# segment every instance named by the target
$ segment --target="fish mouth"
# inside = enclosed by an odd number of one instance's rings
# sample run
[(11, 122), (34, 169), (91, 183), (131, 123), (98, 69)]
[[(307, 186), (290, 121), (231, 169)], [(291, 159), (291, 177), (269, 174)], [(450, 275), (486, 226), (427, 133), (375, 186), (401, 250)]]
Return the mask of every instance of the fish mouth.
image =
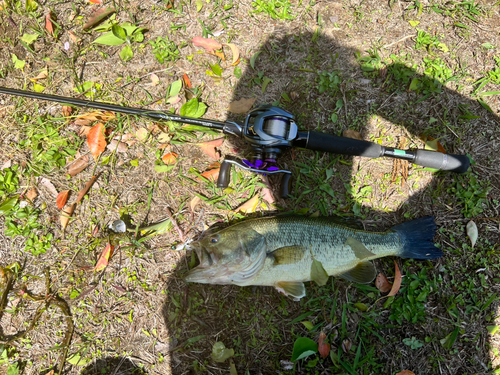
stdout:
[(194, 252), (198, 261), (199, 262), (197, 266), (191, 269), (185, 278), (185, 281), (191, 282), (206, 283), (210, 283), (212, 278), (216, 272), (217, 269), (216, 264), (216, 258), (213, 253), (209, 252), (206, 248), (202, 246), (197, 246), (195, 245), (190, 247)]

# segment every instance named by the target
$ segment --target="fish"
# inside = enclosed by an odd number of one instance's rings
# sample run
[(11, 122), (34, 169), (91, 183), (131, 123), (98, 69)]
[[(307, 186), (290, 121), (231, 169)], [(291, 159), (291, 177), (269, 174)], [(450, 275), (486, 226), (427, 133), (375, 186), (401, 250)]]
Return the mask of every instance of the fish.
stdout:
[(200, 263), (188, 272), (184, 281), (197, 283), (245, 286), (273, 286), (281, 293), (298, 300), (306, 295), (305, 283), (315, 278), (314, 268), (331, 276), (340, 277), (352, 282), (366, 284), (373, 281), (377, 273), (371, 260), (389, 256), (418, 259), (436, 259), (444, 254), (433, 242), (436, 229), (434, 217), (423, 217), (395, 226), (384, 232), (371, 232), (362, 230), (353, 219), (347, 220), (340, 217), (309, 217), (294, 215), (283, 215), (246, 220), (216, 232), (208, 233), (200, 239), (189, 244), (188, 248), (194, 251)]

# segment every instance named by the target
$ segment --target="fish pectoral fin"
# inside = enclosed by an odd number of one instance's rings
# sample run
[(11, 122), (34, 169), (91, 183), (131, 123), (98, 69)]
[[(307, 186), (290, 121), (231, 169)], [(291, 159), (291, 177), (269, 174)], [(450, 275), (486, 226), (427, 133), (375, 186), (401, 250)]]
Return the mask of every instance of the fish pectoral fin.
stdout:
[(376, 270), (374, 265), (370, 262), (361, 262), (349, 271), (338, 276), (346, 280), (357, 283), (366, 284), (371, 282), (375, 279), (376, 275)]
[(357, 258), (361, 260), (366, 259), (364, 258), (375, 256), (375, 254), (368, 250), (363, 243), (356, 239), (352, 237), (348, 237), (345, 243), (345, 245), (346, 245), (350, 246), (354, 253)]
[(279, 292), (284, 294), (285, 295), (294, 297), (294, 299), (299, 299), (305, 296), (306, 294), (305, 290), (305, 286), (303, 282), (278, 282), (275, 286), (278, 291)]
[(300, 262), (303, 258), (306, 252), (304, 247), (296, 245), (298, 246), (290, 246), (279, 248), (268, 254), (268, 258), (269, 257), (275, 260), (273, 265), (281, 265), (292, 264)]

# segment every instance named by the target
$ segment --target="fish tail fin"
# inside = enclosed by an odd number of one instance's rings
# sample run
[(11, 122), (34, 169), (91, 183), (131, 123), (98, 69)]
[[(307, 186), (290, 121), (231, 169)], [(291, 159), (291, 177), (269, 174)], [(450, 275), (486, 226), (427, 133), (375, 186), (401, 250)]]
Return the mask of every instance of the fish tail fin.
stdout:
[(424, 259), (435, 259), (440, 257), (443, 255), (442, 250), (438, 248), (434, 245), (433, 240), (436, 230), (436, 225), (433, 217), (429, 216), (413, 220), (396, 226), (391, 229), (399, 234), (401, 239), (402, 248), (397, 255), (403, 258)]

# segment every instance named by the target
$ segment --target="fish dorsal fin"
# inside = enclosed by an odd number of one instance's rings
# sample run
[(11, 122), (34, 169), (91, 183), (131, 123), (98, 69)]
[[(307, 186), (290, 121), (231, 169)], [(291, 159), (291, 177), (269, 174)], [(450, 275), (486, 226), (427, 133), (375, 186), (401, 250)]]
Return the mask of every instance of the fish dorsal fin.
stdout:
[(364, 230), (363, 226), (358, 219), (351, 217), (333, 216), (329, 216), (328, 215), (327, 220), (335, 223), (341, 225), (349, 227), (353, 229), (360, 230)]
[(374, 266), (371, 262), (361, 262), (355, 267), (349, 271), (338, 276), (355, 283), (365, 284), (369, 283), (375, 279), (376, 275), (376, 270)]
[(278, 265), (293, 264), (301, 261), (305, 254), (305, 248), (301, 246), (295, 245), (293, 246), (288, 246), (279, 248), (268, 254), (268, 256), (274, 258), (274, 266)]
[(285, 294), (283, 295), (291, 296), (295, 299), (300, 299), (306, 295), (305, 288), (305, 286), (303, 282), (278, 282), (275, 287), (279, 292)]
[(345, 245), (346, 245), (350, 246), (353, 251), (354, 252), (356, 257), (360, 260), (362, 260), (369, 257), (375, 256), (375, 254), (369, 251), (362, 242), (352, 237), (348, 237), (345, 243)]

